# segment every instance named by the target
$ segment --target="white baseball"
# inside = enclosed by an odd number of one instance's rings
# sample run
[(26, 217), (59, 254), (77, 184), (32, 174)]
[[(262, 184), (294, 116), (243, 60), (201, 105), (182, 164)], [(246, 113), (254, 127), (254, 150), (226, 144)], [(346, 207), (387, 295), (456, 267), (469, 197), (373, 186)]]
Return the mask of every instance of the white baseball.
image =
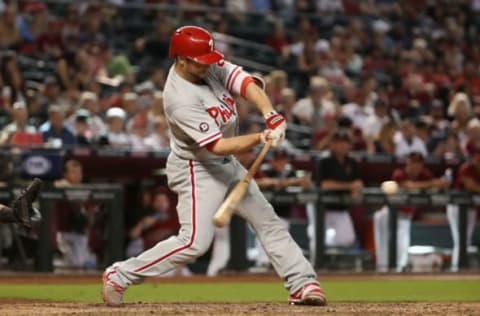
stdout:
[(384, 194), (388, 195), (392, 195), (397, 193), (399, 189), (397, 182), (389, 180), (390, 181), (384, 181), (381, 185), (381, 189)]

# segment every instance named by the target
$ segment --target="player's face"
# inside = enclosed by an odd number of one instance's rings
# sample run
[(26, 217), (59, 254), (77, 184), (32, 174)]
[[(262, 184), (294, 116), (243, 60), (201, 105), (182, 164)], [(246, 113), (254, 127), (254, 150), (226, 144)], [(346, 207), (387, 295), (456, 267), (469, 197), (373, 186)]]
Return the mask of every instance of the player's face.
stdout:
[(185, 59), (185, 64), (184, 69), (185, 73), (195, 81), (199, 81), (204, 78), (210, 66), (211, 65), (207, 65), (201, 64), (189, 59)]

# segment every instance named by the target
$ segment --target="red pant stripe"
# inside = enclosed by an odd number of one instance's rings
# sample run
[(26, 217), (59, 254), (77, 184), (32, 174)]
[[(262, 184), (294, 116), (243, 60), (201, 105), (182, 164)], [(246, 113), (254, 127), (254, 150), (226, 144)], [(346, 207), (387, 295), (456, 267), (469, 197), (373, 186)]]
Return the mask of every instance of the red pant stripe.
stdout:
[(191, 247), (194, 241), (196, 232), (196, 203), (195, 180), (195, 176), (194, 172), (193, 161), (189, 160), (189, 166), (191, 183), (192, 205), (192, 233), (189, 241), (187, 245), (175, 249), (171, 251), (165, 255), (151, 262), (146, 265), (134, 270), (134, 272), (140, 272), (158, 263), (179, 252), (183, 250), (187, 249)]

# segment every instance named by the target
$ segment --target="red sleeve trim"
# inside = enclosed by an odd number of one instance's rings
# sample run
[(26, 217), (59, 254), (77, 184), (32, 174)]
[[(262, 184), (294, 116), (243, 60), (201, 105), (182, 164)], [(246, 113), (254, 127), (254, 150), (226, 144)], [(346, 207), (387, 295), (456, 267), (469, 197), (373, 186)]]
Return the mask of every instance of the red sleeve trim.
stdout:
[(230, 91), (232, 91), (232, 89), (235, 83), (235, 81), (237, 78), (241, 73), (241, 69), (238, 69), (232, 79), (231, 84), (230, 82), (230, 87), (227, 86), (227, 89)]
[(228, 88), (230, 84), (230, 82), (234, 74), (240, 67), (241, 66), (238, 66), (234, 67), (232, 71), (230, 73), (227, 79), (225, 87), (229, 90), (229, 88)]
[(249, 76), (244, 79), (241, 85), (240, 95), (243, 97), (245, 97), (246, 91), (246, 89), (249, 83), (255, 83), (255, 82), (254, 78)]
[(222, 137), (222, 133), (219, 131), (206, 137), (198, 141), (197, 143), (202, 147), (209, 143), (218, 139)]

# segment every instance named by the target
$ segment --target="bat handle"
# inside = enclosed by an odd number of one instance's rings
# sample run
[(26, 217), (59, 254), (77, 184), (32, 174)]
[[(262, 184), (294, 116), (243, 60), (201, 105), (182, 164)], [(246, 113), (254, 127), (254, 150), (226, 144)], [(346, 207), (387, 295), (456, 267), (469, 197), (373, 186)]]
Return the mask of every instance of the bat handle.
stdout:
[(247, 174), (244, 178), (245, 181), (250, 181), (253, 177), (257, 171), (258, 168), (262, 162), (265, 156), (271, 147), (272, 145), (272, 141), (270, 140), (265, 143), (265, 144), (255, 160), (252, 164), (248, 170)]

